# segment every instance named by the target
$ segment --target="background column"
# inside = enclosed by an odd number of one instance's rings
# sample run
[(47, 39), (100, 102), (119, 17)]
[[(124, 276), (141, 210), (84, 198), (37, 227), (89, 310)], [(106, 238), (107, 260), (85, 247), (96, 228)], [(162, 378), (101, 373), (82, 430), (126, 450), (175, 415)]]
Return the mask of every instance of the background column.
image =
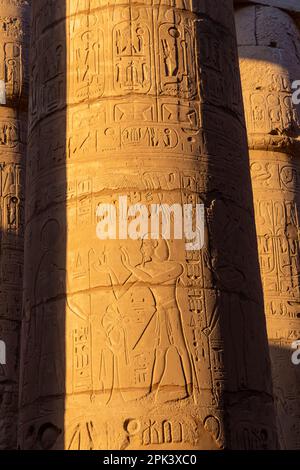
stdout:
[(292, 82), (300, 79), (300, 35), (292, 18), (280, 9), (258, 5), (238, 9), (236, 15), (242, 83), (247, 122), (250, 153), (252, 182), (254, 191), (257, 233), (269, 339), (273, 371), (274, 393), (277, 409), (278, 428), (282, 449), (300, 449), (300, 430), (299, 426), (300, 406), (299, 398), (300, 388), (300, 368), (292, 363), (292, 343), (300, 338), (300, 281), (299, 220), (300, 132), (299, 107), (292, 103)]
[(29, 2), (2, 2), (0, 4), (0, 340), (4, 342), (0, 346), (5, 353), (6, 357), (0, 365), (0, 449), (16, 448), (19, 359), (19, 349), (21, 317), (23, 268), (24, 186), (25, 155), (27, 130), (27, 109), (28, 89), (27, 68), (29, 6)]

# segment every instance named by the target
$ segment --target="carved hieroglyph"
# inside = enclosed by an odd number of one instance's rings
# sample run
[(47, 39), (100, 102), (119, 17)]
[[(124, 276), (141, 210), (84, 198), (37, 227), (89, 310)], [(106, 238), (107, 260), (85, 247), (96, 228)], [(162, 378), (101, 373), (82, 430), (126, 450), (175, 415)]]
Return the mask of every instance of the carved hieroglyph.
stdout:
[[(267, 342), (260, 284), (246, 138), (238, 70), (238, 62), (231, 0), (194, 1), (184, 0), (85, 0), (64, 2), (36, 0), (33, 5), (31, 78), (33, 85), (31, 99), (27, 198), (25, 307), (22, 352), (22, 386), (19, 446), (28, 449), (160, 449), (275, 448), (276, 442)], [(101, 241), (96, 237), (97, 207), (102, 203), (118, 204), (119, 196), (127, 196), (129, 203), (206, 204), (206, 247), (201, 251), (185, 251), (185, 240)]]
[(282, 448), (300, 449), (300, 367), (292, 364), (291, 359), (292, 351), (291, 346), (294, 341), (300, 339), (300, 252), (299, 242), (300, 230), (299, 221), (300, 161), (300, 108), (292, 103), (292, 81), (300, 79), (300, 35), (291, 17), (286, 13), (274, 8), (253, 6), (238, 10), (236, 16), (243, 90), (248, 129), (251, 163), (251, 170), (254, 193), (258, 242), (268, 330), (273, 370), (274, 392), (277, 405), (278, 428)]
[(29, 11), (28, 1), (18, 0), (0, 0), (0, 7), (0, 226), (0, 340), (4, 341), (6, 350), (6, 364), (0, 364), (0, 449), (12, 448), (16, 447), (17, 416), (19, 360), (19, 348), (22, 294), (23, 252), (23, 224), (25, 149), (27, 127), (27, 98), (26, 67), (27, 39)]

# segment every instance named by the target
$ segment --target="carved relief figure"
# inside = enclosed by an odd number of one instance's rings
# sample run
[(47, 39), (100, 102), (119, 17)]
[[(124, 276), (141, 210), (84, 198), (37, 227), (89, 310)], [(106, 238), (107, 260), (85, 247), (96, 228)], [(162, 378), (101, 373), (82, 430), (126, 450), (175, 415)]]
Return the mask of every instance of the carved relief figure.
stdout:
[[(116, 300), (113, 304), (109, 305), (103, 318), (102, 324), (107, 336), (109, 348), (113, 354), (115, 375), (113, 379), (115, 387), (118, 380), (118, 370), (122, 365), (128, 365), (132, 359), (132, 355), (139, 345), (143, 345), (149, 330), (153, 325), (155, 337), (152, 346), (155, 352), (154, 361), (152, 365), (151, 382), (148, 393), (154, 392), (157, 398), (169, 363), (167, 359), (169, 350), (173, 346), (176, 350), (182, 366), (187, 397), (192, 393), (192, 374), (191, 361), (185, 337), (180, 308), (177, 299), (177, 286), (184, 269), (182, 265), (169, 259), (169, 249), (166, 240), (153, 240), (143, 239), (141, 247), (142, 262), (134, 267), (131, 263), (128, 252), (123, 248), (121, 257), (124, 267), (131, 273), (122, 286), (111, 268), (107, 265), (105, 255), (97, 270), (105, 271), (109, 273)], [(137, 340), (130, 349), (129, 342), (128, 318), (121, 301), (124, 295), (132, 292), (134, 299), (137, 286), (141, 287), (150, 292), (154, 302), (154, 309), (143, 328)], [(105, 369), (104, 365), (105, 357), (103, 357), (101, 363), (103, 374)]]

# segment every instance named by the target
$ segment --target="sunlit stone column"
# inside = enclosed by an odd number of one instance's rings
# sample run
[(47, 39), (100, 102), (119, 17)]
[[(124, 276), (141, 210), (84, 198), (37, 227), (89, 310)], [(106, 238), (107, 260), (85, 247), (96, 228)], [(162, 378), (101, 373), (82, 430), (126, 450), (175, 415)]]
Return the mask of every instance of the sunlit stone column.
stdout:
[[(300, 366), (292, 363), (293, 343), (300, 339), (300, 263), (299, 240), (300, 228), (299, 223), (300, 133), (299, 106), (292, 103), (292, 85), (295, 80), (300, 80), (300, 34), (290, 15), (278, 9), (262, 6), (250, 6), (237, 10), (236, 16), (241, 72), (249, 141), (252, 179), (254, 194), (258, 243), (265, 302), (265, 307), (273, 370), (274, 392), (277, 407), (278, 429), (282, 448), (293, 449), (300, 449), (300, 429), (299, 425), (300, 403)], [(279, 2), (284, 9), (287, 5), (283, 2)], [(300, 8), (297, 1), (297, 8), (300, 13)]]
[(23, 1), (9, 1), (1, 0), (0, 5), (0, 342), (0, 449), (16, 448), (19, 359), (19, 348), (21, 317), (23, 258), (23, 225), (25, 150), (26, 140), (28, 83), (26, 71), (28, 46), (27, 42), (28, 36), (29, 2)]
[[(25, 310), (22, 351), (22, 390), (19, 446), (29, 449), (165, 449), (274, 448), (276, 444), (268, 353), (259, 274), (246, 137), (242, 107), (232, 1), (146, 0), (140, 2), (97, 0), (64, 3), (58, 0), (47, 11), (46, 2), (39, 0), (34, 5), (31, 73), (35, 86), (31, 96), (30, 135), (30, 161), (28, 166), (27, 199)], [(190, 204), (195, 215), (196, 203), (205, 205), (205, 246), (191, 250), (186, 239), (153, 239), (149, 225), (140, 227), (140, 240), (126, 239), (124, 232), (115, 240), (100, 240), (95, 231), (102, 219), (95, 214), (103, 204), (111, 204), (118, 213), (125, 199), (129, 207), (142, 204), (147, 211), (152, 204)]]

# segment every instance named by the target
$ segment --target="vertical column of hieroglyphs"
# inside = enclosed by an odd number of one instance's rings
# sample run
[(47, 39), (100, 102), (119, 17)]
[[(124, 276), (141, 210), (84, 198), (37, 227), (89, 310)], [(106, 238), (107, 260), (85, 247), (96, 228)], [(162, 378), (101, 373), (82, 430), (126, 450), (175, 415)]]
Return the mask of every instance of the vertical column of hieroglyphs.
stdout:
[(19, 344), (21, 313), (23, 261), (23, 217), (24, 195), (23, 186), (25, 163), (25, 155), (27, 112), (27, 80), (25, 75), (27, 59), (27, 40), (29, 9), (29, 2), (21, 0), (0, 0), (0, 7), (0, 332), (1, 350), (0, 373), (0, 449), (16, 448), (16, 434), (19, 358)]
[(251, 169), (255, 203), (258, 243), (265, 302), (265, 307), (273, 370), (274, 393), (276, 400), (279, 432), (282, 448), (300, 449), (300, 429), (299, 425), (300, 403), (300, 368), (292, 363), (292, 343), (300, 338), (300, 251), (299, 242), (300, 228), (299, 224), (300, 132), (299, 107), (292, 103), (292, 82), (300, 78), (300, 35), (291, 17), (279, 9), (257, 6), (239, 9), (236, 16), (243, 90), (247, 121), (251, 161)]
[[(229, 0), (192, 1), (188, 0), (86, 0), (50, 3), (40, 0), (34, 4), (31, 74), (35, 87), (31, 97), (30, 130), (30, 161), (28, 167), (25, 306), (23, 345), (20, 444), (23, 448), (108, 449), (171, 449), (262, 448), (276, 446), (272, 410), (272, 404), (266, 336), (260, 290), (245, 129), (242, 110), (232, 6)], [(128, 239), (118, 232), (118, 239), (101, 241), (96, 234), (97, 208), (110, 203), (118, 213), (125, 200), (128, 207), (148, 207), (152, 204), (195, 204), (203, 202), (206, 208), (206, 243), (202, 250), (187, 250), (186, 240), (152, 239), (150, 226), (140, 228), (142, 241)]]

